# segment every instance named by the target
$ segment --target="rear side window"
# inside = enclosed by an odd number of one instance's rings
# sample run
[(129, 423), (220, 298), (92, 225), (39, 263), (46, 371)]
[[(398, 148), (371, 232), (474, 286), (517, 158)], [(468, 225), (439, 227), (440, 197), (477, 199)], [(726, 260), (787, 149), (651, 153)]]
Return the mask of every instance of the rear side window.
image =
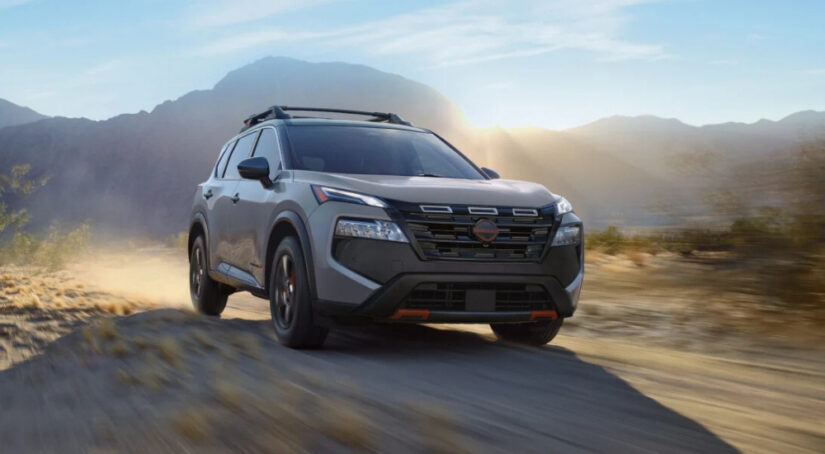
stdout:
[(223, 177), (226, 179), (240, 179), (240, 175), (238, 171), (237, 166), (241, 161), (249, 157), (258, 134), (256, 133), (249, 134), (239, 139), (228, 161)]
[(274, 130), (269, 128), (267, 128), (262, 130), (261, 134), (256, 146), (253, 156), (258, 156), (266, 158), (269, 164), (270, 172), (270, 178), (274, 178), (281, 166), (277, 136)]
[(219, 158), (219, 160), (215, 168), (215, 177), (219, 177), (223, 174), (227, 160), (235, 143), (236, 142), (229, 142), (223, 149)]

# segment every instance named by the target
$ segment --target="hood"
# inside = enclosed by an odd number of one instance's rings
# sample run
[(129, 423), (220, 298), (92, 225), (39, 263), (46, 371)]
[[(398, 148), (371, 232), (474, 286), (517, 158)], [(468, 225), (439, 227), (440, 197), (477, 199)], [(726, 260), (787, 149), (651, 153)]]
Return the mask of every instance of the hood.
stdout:
[(484, 206), (502, 206), (539, 208), (555, 202), (559, 198), (540, 184), (520, 181), (499, 179), (491, 180), (478, 180), (408, 176), (333, 174), (308, 171), (295, 171), (295, 179), (299, 181), (353, 191), (385, 199), (424, 204), (454, 204)]

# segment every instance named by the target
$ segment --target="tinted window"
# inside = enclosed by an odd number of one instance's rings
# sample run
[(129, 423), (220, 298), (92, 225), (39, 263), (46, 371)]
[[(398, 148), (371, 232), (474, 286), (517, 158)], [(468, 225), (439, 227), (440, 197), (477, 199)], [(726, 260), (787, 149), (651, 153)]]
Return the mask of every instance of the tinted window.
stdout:
[(245, 136), (239, 139), (230, 157), (224, 174), (224, 178), (229, 179), (241, 179), (237, 168), (238, 163), (244, 159), (248, 158), (250, 156), (257, 134), (257, 132)]
[(269, 164), (270, 172), (270, 178), (274, 178), (280, 168), (280, 158), (277, 137), (275, 130), (268, 128), (262, 130), (261, 134), (256, 146), (253, 156), (261, 156), (266, 158)]
[(231, 152), (232, 147), (234, 146), (235, 142), (231, 142), (226, 145), (222, 151), (218, 162), (215, 168), (215, 175), (216, 177), (223, 174), (226, 162)]
[(466, 160), (436, 136), (430, 133), (390, 128), (328, 125), (291, 125), (287, 131), (295, 162), (294, 168), (298, 169), (340, 173), (414, 176), (419, 175), (430, 175), (454, 178), (483, 179), (482, 175)]

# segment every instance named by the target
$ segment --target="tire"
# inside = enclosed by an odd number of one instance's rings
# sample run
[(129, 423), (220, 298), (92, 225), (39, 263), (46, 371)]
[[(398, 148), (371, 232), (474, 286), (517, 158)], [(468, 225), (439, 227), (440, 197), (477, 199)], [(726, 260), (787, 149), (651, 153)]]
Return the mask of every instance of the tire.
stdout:
[(190, 255), (190, 270), (189, 274), (190, 294), (194, 309), (199, 313), (212, 316), (219, 316), (225, 308), (228, 296), (231, 292), (226, 290), (226, 286), (210, 278), (208, 274), (207, 252), (204, 240), (202, 236), (198, 236), (193, 243), (192, 251)]
[(275, 251), (270, 268), (269, 289), (271, 316), (276, 335), (280, 343), (291, 348), (316, 348), (322, 345), (328, 333), (328, 329), (315, 325), (313, 318), (312, 304), (306, 265), (302, 250), (298, 241), (295, 237), (285, 237)]
[(525, 323), (507, 324), (491, 324), (490, 326), (497, 337), (502, 340), (537, 346), (541, 346), (550, 342), (557, 334), (563, 323), (563, 318), (554, 320)]

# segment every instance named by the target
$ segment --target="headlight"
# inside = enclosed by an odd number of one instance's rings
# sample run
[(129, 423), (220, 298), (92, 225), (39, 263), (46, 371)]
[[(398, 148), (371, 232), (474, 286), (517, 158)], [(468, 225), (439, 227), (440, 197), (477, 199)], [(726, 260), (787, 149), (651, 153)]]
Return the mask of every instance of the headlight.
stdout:
[(360, 238), (401, 242), (407, 243), (408, 239), (401, 229), (394, 222), (379, 220), (359, 220), (341, 219), (336, 223), (335, 232), (336, 236)]
[(551, 246), (562, 246), (579, 244), (581, 240), (581, 225), (572, 225), (570, 226), (561, 226), (556, 233)]
[(568, 200), (561, 196), (557, 202), (555, 202), (556, 208), (556, 213), (559, 215), (565, 214), (573, 211), (572, 204)]
[(384, 201), (376, 197), (349, 191), (333, 188), (313, 185), (312, 189), (318, 203), (322, 204), (328, 201), (336, 201), (359, 204), (383, 208), (389, 207)]

